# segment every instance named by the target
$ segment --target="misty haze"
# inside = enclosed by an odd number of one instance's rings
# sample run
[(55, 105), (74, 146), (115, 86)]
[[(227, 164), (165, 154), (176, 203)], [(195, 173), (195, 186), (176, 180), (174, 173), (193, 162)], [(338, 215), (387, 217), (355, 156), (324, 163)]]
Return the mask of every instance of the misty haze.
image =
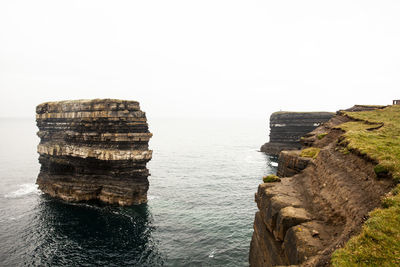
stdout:
[(394, 1), (157, 1), (49, 1), (3, 0), (0, 4), (0, 266), (400, 266), (400, 79), (400, 2)]

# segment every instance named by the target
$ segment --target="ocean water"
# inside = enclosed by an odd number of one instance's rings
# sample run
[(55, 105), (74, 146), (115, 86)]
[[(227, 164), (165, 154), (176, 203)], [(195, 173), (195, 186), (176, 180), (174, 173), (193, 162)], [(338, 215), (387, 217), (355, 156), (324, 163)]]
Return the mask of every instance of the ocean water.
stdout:
[(38, 192), (35, 182), (40, 167), (36, 150), (39, 140), (36, 136), (37, 129), (33, 119), (0, 119), (0, 266), (248, 266), (248, 255), (256, 206), (254, 196), (262, 176), (275, 171), (273, 160), (257, 150), (267, 138), (267, 122), (263, 120), (185, 119), (149, 119), (150, 130), (155, 134), (150, 143), (154, 159), (147, 165), (151, 173), (147, 204), (130, 207), (109, 206), (97, 203), (67, 203), (47, 196)]

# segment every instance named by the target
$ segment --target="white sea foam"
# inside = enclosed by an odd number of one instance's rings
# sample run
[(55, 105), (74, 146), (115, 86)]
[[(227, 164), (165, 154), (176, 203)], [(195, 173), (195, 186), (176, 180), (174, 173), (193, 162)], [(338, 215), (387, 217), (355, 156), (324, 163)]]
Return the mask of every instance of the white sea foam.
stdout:
[(19, 220), (27, 214), (21, 214), (23, 215), (19, 215), (15, 217), (10, 217), (7, 219), (11, 221), (18, 220)]
[(209, 258), (213, 258), (216, 251), (215, 249), (209, 254)]
[(275, 162), (271, 162), (271, 166), (273, 167), (277, 167), (278, 165), (279, 164)]
[(21, 184), (17, 190), (4, 195), (5, 198), (17, 198), (22, 197), (26, 195), (33, 194), (39, 194), (38, 186), (36, 184), (32, 183), (33, 184)]
[(148, 200), (152, 200), (157, 199), (160, 197), (158, 196), (148, 196), (148, 198), (147, 196)]

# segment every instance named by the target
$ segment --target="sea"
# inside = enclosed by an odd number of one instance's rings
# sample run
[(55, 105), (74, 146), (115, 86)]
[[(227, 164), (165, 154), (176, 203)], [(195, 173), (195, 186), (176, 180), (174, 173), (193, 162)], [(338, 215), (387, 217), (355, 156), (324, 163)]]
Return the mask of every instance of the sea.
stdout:
[(259, 152), (259, 148), (268, 138), (268, 125), (265, 119), (174, 119), (148, 118), (150, 131), (154, 134), (149, 146), (153, 151), (153, 158), (147, 165), (151, 174), (149, 180), (148, 203), (129, 207), (112, 206), (94, 202), (70, 203), (50, 197), (40, 192), (35, 183), (40, 167), (36, 150), (39, 140), (34, 118), (1, 118), (0, 126), (0, 266), (248, 266), (248, 257), (255, 213), (257, 208), (253, 198), (263, 176), (276, 171), (276, 159)]

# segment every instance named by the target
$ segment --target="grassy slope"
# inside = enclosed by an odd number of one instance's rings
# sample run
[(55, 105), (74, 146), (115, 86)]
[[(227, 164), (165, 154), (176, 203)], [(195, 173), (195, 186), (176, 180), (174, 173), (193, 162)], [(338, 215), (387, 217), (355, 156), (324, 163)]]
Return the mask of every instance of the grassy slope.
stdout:
[[(344, 135), (347, 146), (350, 150), (354, 149), (358, 151), (362, 154), (365, 154), (376, 161), (390, 172), (395, 180), (400, 181), (400, 105), (390, 106), (386, 108), (372, 111), (358, 112), (349, 112), (345, 113), (348, 117), (364, 121), (351, 122), (340, 125), (340, 127), (347, 132)], [(379, 127), (383, 122), (383, 127), (373, 130), (367, 130), (375, 127)], [(363, 123), (367, 120), (370, 124)]]
[(301, 151), (300, 156), (302, 157), (313, 158), (315, 159), (318, 155), (320, 151), (320, 149), (318, 148), (312, 147), (308, 147), (310, 148), (306, 148)]
[[(338, 250), (333, 254), (332, 263), (335, 266), (400, 266), (400, 184), (392, 192), (390, 196), (386, 197), (383, 201), (382, 208), (372, 211), (369, 218), (363, 227), (360, 235), (351, 238), (344, 248)], [(349, 150), (357, 150), (359, 153), (364, 154), (378, 162), (380, 166), (389, 171), (396, 183), (400, 181), (400, 106), (391, 106), (384, 109), (364, 112), (349, 112), (345, 115), (361, 121), (353, 122), (349, 122), (339, 126), (347, 132), (344, 135), (344, 143), (346, 143)], [(382, 125), (383, 122), (383, 126), (377, 129), (371, 130)]]

